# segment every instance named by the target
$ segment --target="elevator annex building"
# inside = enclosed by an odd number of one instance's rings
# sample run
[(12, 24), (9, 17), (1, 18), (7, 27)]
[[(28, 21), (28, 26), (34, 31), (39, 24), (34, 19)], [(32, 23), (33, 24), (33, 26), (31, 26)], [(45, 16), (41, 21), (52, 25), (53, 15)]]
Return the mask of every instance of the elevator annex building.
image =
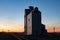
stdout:
[(29, 6), (29, 8), (27, 9), (25, 9), (24, 22), (25, 34), (28, 35), (38, 35), (42, 34), (46, 32), (45, 26), (46, 25), (42, 24), (41, 19), (41, 13), (38, 9), (38, 7)]

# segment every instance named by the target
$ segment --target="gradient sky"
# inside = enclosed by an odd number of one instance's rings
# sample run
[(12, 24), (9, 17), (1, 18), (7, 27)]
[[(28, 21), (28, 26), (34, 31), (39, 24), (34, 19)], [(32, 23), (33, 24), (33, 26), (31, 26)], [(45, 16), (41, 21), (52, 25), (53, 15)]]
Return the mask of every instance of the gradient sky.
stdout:
[(60, 29), (60, 0), (0, 0), (0, 31), (6, 31), (10, 30), (11, 32), (15, 31), (13, 32), (20, 32), (24, 31), (23, 26), (24, 28), (24, 10), (30, 6), (32, 6), (36, 7), (37, 6), (42, 13), (42, 23), (46, 25), (46, 29), (49, 29), (51, 31), (52, 28), (55, 27), (57, 29), (55, 30)]

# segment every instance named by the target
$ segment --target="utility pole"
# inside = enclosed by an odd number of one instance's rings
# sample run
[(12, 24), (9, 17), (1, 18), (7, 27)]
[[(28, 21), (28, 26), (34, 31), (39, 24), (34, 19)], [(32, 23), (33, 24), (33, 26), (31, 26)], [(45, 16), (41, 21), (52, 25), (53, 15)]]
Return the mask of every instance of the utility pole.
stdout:
[(9, 29), (8, 32), (10, 31)]
[(55, 34), (55, 27), (53, 27), (53, 30)]

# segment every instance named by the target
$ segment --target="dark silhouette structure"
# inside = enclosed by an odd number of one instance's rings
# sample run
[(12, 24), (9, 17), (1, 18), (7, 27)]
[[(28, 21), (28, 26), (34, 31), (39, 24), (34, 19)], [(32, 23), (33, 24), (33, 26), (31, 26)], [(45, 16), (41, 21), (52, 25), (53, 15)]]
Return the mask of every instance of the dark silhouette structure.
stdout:
[(25, 9), (24, 21), (25, 33), (27, 35), (37, 35), (44, 34), (46, 32), (45, 25), (41, 23), (41, 13), (38, 9), (38, 7), (33, 8), (35, 7), (32, 6), (29, 6), (29, 9)]

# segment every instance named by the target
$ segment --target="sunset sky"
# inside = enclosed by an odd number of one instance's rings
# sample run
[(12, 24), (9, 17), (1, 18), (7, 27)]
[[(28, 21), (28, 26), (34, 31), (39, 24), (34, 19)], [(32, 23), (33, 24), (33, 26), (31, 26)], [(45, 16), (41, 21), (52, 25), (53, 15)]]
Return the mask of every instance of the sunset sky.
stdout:
[(46, 29), (50, 32), (53, 32), (53, 27), (57, 28), (56, 29), (56, 31), (60, 31), (60, 0), (0, 0), (0, 31), (8, 32), (8, 30), (11, 32), (23, 32), (24, 30), (24, 13), (25, 11), (24, 10), (30, 6), (32, 6), (36, 7), (37, 6), (42, 13), (42, 23), (46, 25)]

